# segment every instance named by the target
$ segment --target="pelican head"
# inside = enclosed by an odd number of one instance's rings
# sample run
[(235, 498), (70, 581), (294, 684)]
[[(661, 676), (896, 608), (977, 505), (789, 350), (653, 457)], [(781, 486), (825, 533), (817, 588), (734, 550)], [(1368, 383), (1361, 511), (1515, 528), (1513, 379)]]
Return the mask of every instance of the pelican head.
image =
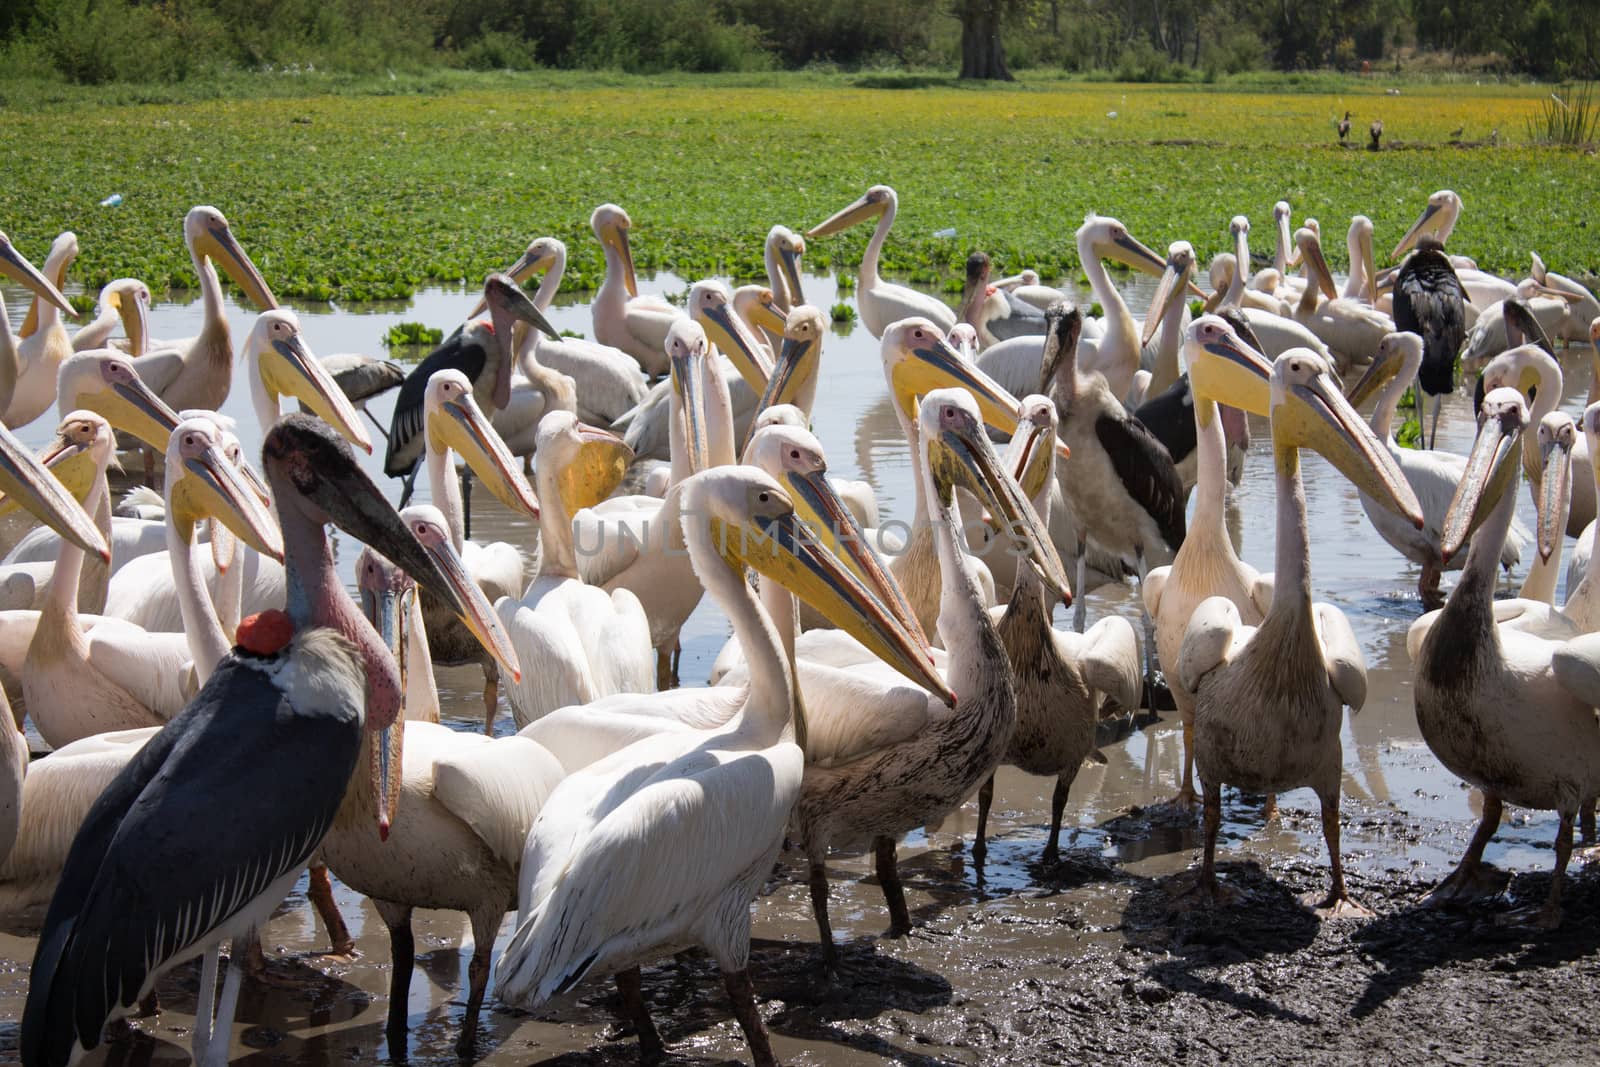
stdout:
[[(521, 256), (503, 272), (521, 286), (536, 275), (542, 275), (559, 266), (564, 269), (567, 253), (565, 244), (555, 237), (539, 237), (530, 242)], [(486, 296), (481, 296), (468, 315), (470, 319), (482, 314), (488, 303)]]
[(793, 305), (803, 300), (800, 272), (801, 259), (806, 251), (805, 238), (782, 225), (774, 225), (767, 236), (765, 247), (777, 269), (787, 291), (787, 304)]
[(1458, 219), (1462, 206), (1460, 197), (1452, 190), (1441, 190), (1431, 195), (1423, 212), (1401, 238), (1391, 255), (1391, 259), (1397, 259), (1424, 234), (1435, 234), (1442, 244), (1447, 241)]
[(1070, 604), (1072, 596), (1065, 569), (1043, 524), (1022, 489), (990, 444), (978, 406), (971, 394), (960, 388), (935, 389), (922, 398), (918, 414), (919, 438), (926, 450), (927, 460), (939, 504), (948, 510), (954, 506), (954, 489), (960, 485), (973, 493), (1012, 540), (1012, 550), (1025, 557), (1035, 568), (1047, 588), (1054, 589), (1065, 603)]
[(807, 231), (805, 236), (812, 238), (832, 235), (863, 221), (897, 210), (897, 195), (893, 189), (885, 185), (875, 185), (854, 202)]
[(246, 342), (246, 353), (256, 361), (257, 372), (275, 411), (282, 396), (294, 397), (354, 444), (370, 454), (372, 450), (371, 440), (351, 402), (305, 344), (297, 316), (289, 309), (274, 309), (260, 314)]
[(102, 288), (99, 299), (102, 308), (114, 312), (118, 317), (129, 342), (129, 353), (136, 358), (144, 353), (149, 341), (148, 323), (148, 313), (152, 298), (149, 288), (140, 280), (132, 278), (121, 278), (111, 282)]
[(970, 363), (975, 359), (979, 341), (976, 328), (969, 323), (963, 322), (957, 322), (951, 329), (948, 335), (948, 342), (952, 347), (965, 360)]
[(693, 553), (719, 556), (741, 579), (746, 566), (782, 585), (912, 681), (953, 705), (956, 697), (935, 670), (929, 646), (906, 628), (889, 609), (860, 582), (851, 568), (804, 530), (789, 493), (767, 473), (753, 466), (732, 466), (700, 472), (684, 482), (683, 531)]
[(1169, 245), (1169, 254), (1156, 292), (1145, 318), (1140, 345), (1148, 344), (1168, 312), (1182, 303), (1188, 286), (1192, 283), (1197, 261), (1193, 248), (1188, 241), (1177, 241)]
[(1184, 344), (1184, 356), (1190, 378), (1192, 393), (1197, 399), (1202, 397), (1262, 416), (1270, 414), (1273, 362), (1239, 337), (1236, 331), (1222, 318), (1212, 315), (1203, 315), (1190, 324)]
[(634, 458), (633, 450), (620, 438), (606, 431), (583, 423), (571, 412), (557, 410), (544, 415), (537, 429), (535, 452), (541, 457), (541, 468), (548, 463), (555, 471), (563, 510), (569, 516), (606, 498), (616, 489)]
[(754, 434), (746, 447), (742, 462), (761, 468), (786, 490), (808, 532), (847, 564), (863, 584), (894, 616), (897, 622), (921, 644), (926, 644), (925, 636), (903, 592), (857, 522), (827, 479), (827, 464), (821, 443), (807, 429), (774, 423)]
[(1295, 231), (1295, 245), (1300, 251), (1304, 262), (1312, 277), (1308, 278), (1307, 286), (1316, 285), (1328, 299), (1334, 299), (1337, 295), (1331, 271), (1322, 252), (1320, 239), (1316, 232), (1308, 226)]
[(516, 324), (521, 321), (552, 338), (560, 335), (511, 276), (499, 272), (489, 274), (484, 280), (484, 300), (490, 312), (490, 326), (501, 357), (497, 362), (491, 400), (494, 410), (503, 409), (510, 404), (512, 367), (515, 361), (512, 347)]
[(363, 547), (356, 564), (356, 572), (358, 595), (363, 613), (387, 643), (400, 666), (403, 693), (406, 689), (404, 682), (408, 667), (406, 655), (411, 606), (415, 597), (415, 583), (405, 572), (368, 547)]
[(1293, 348), (1280, 355), (1273, 366), (1271, 385), (1271, 414), (1273, 438), (1280, 465), (1294, 465), (1293, 449), (1310, 448), (1322, 455), (1362, 491), (1421, 530), (1424, 518), (1414, 491), (1385, 446), (1344, 397), (1327, 361), (1309, 349)]
[(410, 506), (399, 513), (400, 517), (452, 588), (456, 613), (484, 649), (517, 681), (521, 675), (518, 657), (500, 620), (482, 590), (469, 574), (453, 543), (446, 517), (431, 503)]
[(1561, 369), (1555, 358), (1534, 342), (1517, 346), (1495, 356), (1483, 369), (1483, 388), (1486, 393), (1496, 388), (1509, 387), (1520, 391), (1531, 406), (1542, 389), (1548, 391), (1558, 400), (1562, 384)]
[(1409, 381), (1414, 378), (1421, 363), (1424, 347), (1421, 337), (1412, 332), (1394, 332), (1385, 336), (1380, 342), (1372, 362), (1362, 377), (1348, 391), (1347, 398), (1352, 407), (1358, 408), (1390, 381), (1399, 375)]
[(781, 335), (787, 317), (779, 307), (774, 293), (768, 286), (757, 284), (748, 284), (736, 288), (731, 295), (735, 313), (749, 325)]
[(191, 209), (186, 216), (184, 226), (186, 244), (193, 252), (217, 264), (261, 311), (277, 308), (278, 304), (258, 270), (234, 237), (227, 221), (220, 211), (214, 207), (202, 205)]
[(761, 410), (752, 420), (751, 427), (752, 442), (756, 433), (769, 426), (790, 426), (802, 429), (809, 429), (809, 421), (803, 412), (792, 404), (779, 404)]
[[(1099, 216), (1091, 213), (1076, 232), (1077, 247), (1081, 259), (1109, 259), (1157, 277), (1163, 274), (1166, 266), (1165, 261), (1131, 234), (1121, 222), (1113, 218)], [(1194, 295), (1203, 298), (1205, 294), (1193, 286)]]
[[(1538, 487), (1536, 506), (1537, 519), (1536, 544), (1541, 559), (1547, 563), (1564, 539), (1570, 505), (1571, 456), (1576, 443), (1578, 431), (1573, 419), (1563, 412), (1553, 411), (1544, 416), (1537, 429), (1537, 442), (1542, 472)], [(1600, 432), (1600, 405), (1593, 405), (1596, 422), (1595, 429)], [(1585, 432), (1588, 437), (1590, 411), (1584, 412)]]
[(629, 297), (636, 297), (638, 293), (636, 274), (628, 234), (631, 224), (631, 219), (625, 210), (614, 204), (606, 203), (597, 207), (591, 215), (590, 224), (596, 237), (607, 252), (616, 254), (619, 258), (624, 285)]
[(63, 363), (58, 373), (58, 410), (64, 412), (82, 408), (98, 413), (116, 429), (133, 435), (152, 448), (165, 452), (171, 432), (179, 423), (179, 416), (142, 381), (128, 357), (113, 349), (97, 349), (74, 354)]
[(50, 280), (18, 251), (4, 233), (0, 233), (0, 274), (25, 287), (41, 299), (45, 300), (71, 317), (76, 318), (77, 313), (68, 300)]
[[(1232, 250), (1235, 270), (1238, 264), (1249, 264), (1248, 239), (1251, 227), (1248, 217), (1241, 215), (1236, 215), (1230, 220), (1229, 233), (1232, 240)], [(1215, 260), (1213, 260), (1213, 289), (1218, 288), (1214, 273), (1217, 269)], [(1231, 283), (1232, 278), (1231, 273), (1226, 280)], [(1287, 226), (1287, 215), (1283, 225)], [(1287, 234), (1285, 240), (1287, 244)]]
[(1442, 557), (1447, 563), (1516, 483), (1518, 443), (1528, 421), (1528, 408), (1522, 394), (1513, 388), (1501, 387), (1487, 392), (1480, 408), (1477, 435), (1462, 478), (1457, 487), (1442, 528), (1440, 547)]
[[(58, 427), (54, 440), (37, 459), (7, 430), (0, 428), (0, 488), (7, 511), (16, 506), (28, 511), (69, 542), (109, 563), (111, 554), (106, 540), (76, 497), (86, 496), (95, 477), (110, 462), (115, 443), (107, 422), (91, 411), (72, 412)], [(48, 468), (59, 465), (75, 485), (69, 488)]]
[[(881, 356), (891, 391), (900, 410), (907, 419), (915, 419), (919, 398), (936, 389), (954, 387), (969, 391), (982, 413), (985, 425), (1001, 434), (1010, 434), (1015, 428), (1020, 412), (1018, 400), (974, 364), (964, 358), (949, 345), (940, 329), (927, 318), (913, 317), (894, 322), (885, 330), (881, 342)], [(1063, 458), (1068, 454), (1065, 445), (1057, 443)]]
[(772, 369), (765, 349), (735, 308), (733, 298), (725, 284), (716, 280), (701, 280), (691, 286), (687, 305), (690, 317), (699, 324), (708, 340), (729, 359), (751, 390), (759, 396), (765, 388)]
[(678, 403), (674, 411), (682, 419), (680, 431), (683, 435), (691, 472), (703, 470), (709, 466), (709, 440), (705, 417), (706, 370), (705, 363), (709, 353), (706, 333), (696, 321), (681, 318), (674, 321), (669, 329), (665, 343), (672, 386)]
[(171, 512), (168, 517), (185, 540), (192, 540), (194, 525), (203, 518), (216, 519), (241, 541), (263, 555), (282, 561), (283, 543), (279, 527), (235, 461), (229, 457), (229, 435), (209, 417), (185, 418), (173, 432), (166, 451), (167, 495)]
[(1030, 500), (1037, 501), (1053, 482), (1055, 475), (1055, 451), (1053, 446), (1060, 420), (1054, 403), (1047, 395), (1031, 394), (1022, 398), (1016, 431), (1009, 442), (1005, 456), (1006, 467)]
[(822, 352), (822, 341), (827, 329), (827, 318), (819, 309), (802, 303), (791, 310), (785, 323), (782, 347), (759, 403), (758, 411), (774, 405), (794, 403), (804, 397), (803, 407), (808, 407), (815, 396), (817, 376)]
[(456, 451), (498, 500), (514, 512), (522, 512), (536, 519), (539, 514), (538, 501), (504, 442), (474, 399), (470, 380), (459, 370), (445, 369), (430, 375), (424, 394), (424, 423), (428, 449), (432, 452)]

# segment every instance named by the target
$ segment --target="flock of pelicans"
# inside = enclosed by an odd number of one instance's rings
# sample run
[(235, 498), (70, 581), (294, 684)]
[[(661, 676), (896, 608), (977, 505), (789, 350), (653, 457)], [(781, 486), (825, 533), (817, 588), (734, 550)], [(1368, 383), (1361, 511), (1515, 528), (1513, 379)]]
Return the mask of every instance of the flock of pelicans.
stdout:
[[(177, 963), (203, 956), (200, 1005), (214, 1004), (221, 943), (232, 944), (216, 1019), (203, 1006), (193, 1040), (197, 1062), (226, 1063), (241, 980), (262, 962), (256, 933), (303, 872), (336, 953), (354, 948), (331, 893), (330, 873), (372, 899), (392, 934), (391, 1045), (404, 1050), (414, 907), (465, 911), (475, 940), (460, 1050), (471, 1053), (502, 915), (515, 907), (517, 927), (494, 969), (499, 999), (531, 1010), (591, 976), (613, 975), (646, 1061), (663, 1054), (641, 992), (639, 964), (693, 945), (715, 958), (756, 1063), (774, 1062), (747, 968), (752, 903), (786, 841), (805, 853), (825, 964), (836, 971), (824, 864), (830, 848), (871, 844), (894, 937), (912, 926), (896, 867), (896, 840), (979, 795), (978, 864), (997, 765), (1056, 778), (1045, 859), (1056, 857), (1063, 806), (1103, 714), (1145, 702), (1159, 661), (1184, 725), (1185, 766), (1175, 804), (1203, 806), (1204, 854), (1192, 893), (1206, 903), (1228, 894), (1213, 873), (1222, 783), (1265, 794), (1309, 786), (1319, 795), (1332, 875), (1320, 914), (1362, 915), (1345, 890), (1338, 843), (1342, 712), (1365, 701), (1365, 664), (1347, 619), (1313, 598), (1299, 451), (1316, 450), (1356, 486), (1377, 530), (1420, 569), (1429, 608), (1408, 635), (1421, 733), (1447, 768), (1484, 792), (1482, 825), (1434, 902), (1462, 900), (1504, 884), (1481, 857), (1507, 803), (1559, 812), (1555, 881), (1534, 922), (1555, 925), (1574, 824), (1600, 796), (1600, 577), (1592, 548), (1597, 482), (1583, 473), (1600, 455), (1600, 404), (1567, 418), (1552, 341), (1593, 341), (1600, 305), (1583, 286), (1542, 267), (1515, 286), (1443, 251), (1462, 201), (1440, 191), (1378, 272), (1370, 220), (1351, 221), (1349, 283), (1338, 293), (1313, 220), (1291, 232), (1289, 205), (1278, 204), (1273, 266), (1255, 271), (1242, 215), (1200, 289), (1194, 249), (1180, 240), (1159, 257), (1113, 219), (1090, 215), (1075, 238), (1103, 317), (1090, 321), (1032, 276), (992, 280), (987, 256), (973, 255), (960, 310), (878, 276), (897, 197), (880, 185), (806, 234), (812, 240), (876, 219), (855, 292), (912, 456), (916, 513), (887, 561), (872, 488), (832, 477), (810, 421), (827, 322), (800, 294), (805, 238), (778, 225), (767, 239), (768, 286), (693, 285), (685, 309), (636, 291), (626, 212), (604, 204), (590, 220), (607, 259), (590, 341), (559, 336), (544, 317), (566, 265), (561, 241), (535, 239), (452, 336), (411, 371), (360, 356), (315, 357), (215, 208), (195, 207), (184, 222), (206, 316), (199, 337), (167, 345), (147, 337), (148, 288), (129, 278), (104, 287), (99, 318), (69, 337), (61, 286), (77, 243), (66, 233), (37, 270), (0, 235), (0, 270), (36, 295), (19, 335), (0, 328), (0, 411), (13, 430), (57, 407), (57, 438), (37, 459), (0, 430), (0, 490), (41, 521), (0, 568), (0, 668), (18, 725), (28, 716), (53, 752), (33, 763), (20, 728), (0, 729), (0, 912), (44, 911), (20, 1036), (24, 1064), (63, 1064), (103, 1041), (107, 1025), (152, 1004), (155, 981)], [(1224, 528), (1224, 501), (1249, 439), (1243, 412), (1270, 418), (1278, 513), (1274, 575), (1243, 565)], [(1478, 436), (1469, 457), (1396, 446), (1392, 421), (1409, 384), (1422, 404), (1454, 389), (1456, 364), (1482, 370)], [(265, 439), (258, 469), (219, 409), (235, 375), (218, 267), (261, 309), (243, 345), (244, 371)], [(367, 399), (398, 386), (383, 469), (410, 483), (425, 468), (433, 504), (396, 509), (356, 462)], [(706, 595), (732, 624), (708, 688), (674, 688), (679, 630)], [(463, 492), (474, 480), (540, 528), (536, 574), (524, 575), (528, 547), (470, 541)], [(434, 663), (483, 664), (486, 735), (440, 726)], [(1512, 518), (1522, 472), (1537, 498), (1536, 557), (1519, 600), (1494, 601), (1498, 570), (1525, 547)], [(1144, 633), (1117, 616), (1086, 626), (1083, 592), (1132, 575), (1141, 585)], [(1107, 259), (1162, 279), (1142, 324), (1110, 281)], [(119, 448), (140, 450), (151, 481), (114, 507), (107, 477)], [(327, 524), (361, 542), (358, 607), (337, 578)], [(1552, 603), (1565, 534), (1585, 553), (1563, 608)], [(502, 683), (520, 733), (489, 737)], [(1053, 605), (1079, 594), (1072, 632), (1052, 626)], [(1463, 569), (1447, 601), (1438, 575)], [(1369, 425), (1355, 409), (1378, 393)]]

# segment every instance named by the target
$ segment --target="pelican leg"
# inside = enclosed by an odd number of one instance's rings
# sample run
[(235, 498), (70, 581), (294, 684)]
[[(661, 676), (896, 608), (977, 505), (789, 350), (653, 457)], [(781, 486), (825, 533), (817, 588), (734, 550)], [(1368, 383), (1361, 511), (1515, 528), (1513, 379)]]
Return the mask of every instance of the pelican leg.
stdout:
[(1592, 800), (1581, 805), (1580, 814), (1581, 840), (1583, 845), (1592, 847), (1596, 842), (1596, 804)]
[(1340, 850), (1340, 832), (1339, 793), (1336, 787), (1332, 794), (1321, 798), (1321, 809), (1324, 837), (1329, 851), (1331, 880), (1328, 895), (1313, 908), (1319, 918), (1372, 918), (1374, 913), (1350, 899), (1345, 885)]
[(1220, 824), (1220, 784), (1208, 781), (1203, 784), (1203, 821), (1204, 849), (1199, 884), (1200, 891), (1209, 897), (1213, 903), (1217, 902), (1219, 894), (1215, 871), (1215, 853)]
[(485, 682), (483, 697), (485, 708), (484, 733), (492, 737), (498, 708), (500, 673), (497, 665), (492, 660), (484, 662), (483, 669)]
[(202, 1063), (205, 1059), (212, 1032), (212, 1019), (216, 1004), (216, 985), (219, 962), (219, 947), (214, 945), (204, 953), (200, 983), (196, 997), (195, 1021), (192, 1043), (193, 1058), (196, 1063)]
[(898, 875), (895, 837), (880, 835), (874, 839), (875, 867), (887, 904), (891, 920), (888, 936), (893, 939), (911, 933), (912, 926), (902, 884)]
[(972, 857), (975, 868), (981, 873), (986, 855), (986, 826), (994, 791), (994, 776), (992, 773), (978, 791), (978, 822), (972, 850)]
[(777, 1061), (772, 1050), (768, 1034), (756, 1003), (753, 986), (747, 968), (736, 971), (724, 971), (725, 984), (731, 1000), (734, 1013), (745, 1035), (751, 1051), (753, 1063), (758, 1067), (777, 1067)]
[(1075, 597), (1073, 620), (1074, 632), (1083, 633), (1086, 627), (1087, 607), (1086, 599), (1087, 567), (1087, 550), (1086, 541), (1080, 539), (1076, 547), (1076, 568), (1075, 581), (1073, 589)]
[(658, 692), (664, 692), (675, 687), (673, 677), (670, 652), (662, 648), (656, 648), (656, 683)]
[(1417, 588), (1425, 611), (1435, 610), (1443, 606), (1444, 600), (1440, 590), (1442, 570), (1430, 560), (1423, 565)]
[(1279, 817), (1279, 813), (1277, 797), (1277, 793), (1268, 793), (1264, 802), (1262, 816), (1264, 822), (1269, 822), (1275, 820)]
[(471, 920), (474, 942), (473, 954), (468, 964), (468, 994), (461, 1032), (457, 1042), (457, 1054), (467, 1058), (475, 1052), (480, 1014), (490, 973), (490, 959), (496, 935), (503, 913), (495, 909), (490, 909), (481, 914), (472, 915)]
[(1482, 861), (1483, 852), (1498, 828), (1504, 804), (1496, 794), (1484, 793), (1482, 817), (1465, 854), (1455, 870), (1425, 897), (1423, 903), (1430, 907), (1442, 907), (1500, 893), (1508, 880), (1508, 876)]
[(385, 1031), (391, 1060), (403, 1061), (408, 1053), (408, 1028), (409, 990), (414, 971), (415, 945), (411, 921), (413, 909), (406, 905), (373, 899), (373, 903), (388, 929), (391, 947), (391, 979)]
[(327, 867), (320, 862), (312, 864), (309, 869), (307, 894), (327, 929), (331, 946), (328, 955), (355, 958), (356, 946), (334, 898), (331, 882)]
[(839, 965), (838, 953), (832, 935), (828, 911), (828, 898), (829, 892), (824, 859), (812, 857), (809, 866), (809, 885), (815, 920), (818, 926), (821, 952), (826, 975), (830, 978), (837, 974)]
[(680, 673), (682, 650), (680, 639), (674, 637), (674, 644), (671, 659), (671, 676), (673, 688), (680, 684)]
[(1192, 811), (1199, 798), (1194, 787), (1193, 771), (1194, 767), (1194, 710), (1192, 706), (1180, 711), (1182, 730), (1183, 767), (1180, 788), (1172, 803), (1179, 808)]
[(1138, 574), (1143, 632), (1142, 650), (1144, 669), (1144, 691), (1145, 705), (1153, 711), (1156, 707), (1155, 696), (1154, 652), (1155, 644), (1155, 632), (1153, 619), (1143, 607), (1143, 589), (1148, 572), (1148, 565), (1142, 549), (1136, 553), (1136, 566)]
[(614, 979), (620, 998), (619, 1017), (625, 1029), (631, 1029), (639, 1041), (641, 1063), (647, 1065), (659, 1063), (665, 1057), (665, 1047), (651, 1018), (642, 993), (642, 978), (640, 968), (635, 966), (616, 973)]
[(1075, 767), (1058, 775), (1051, 801), (1051, 822), (1049, 834), (1042, 858), (1043, 862), (1053, 864), (1059, 861), (1059, 840), (1063, 814), (1071, 786), (1078, 769)]
[(235, 941), (230, 952), (230, 963), (203, 1060), (196, 1058), (196, 1062), (202, 1067), (226, 1067), (228, 1062), (235, 1011), (244, 970), (244, 957), (247, 953), (241, 951), (240, 941), (259, 946), (259, 939), (255, 930)]

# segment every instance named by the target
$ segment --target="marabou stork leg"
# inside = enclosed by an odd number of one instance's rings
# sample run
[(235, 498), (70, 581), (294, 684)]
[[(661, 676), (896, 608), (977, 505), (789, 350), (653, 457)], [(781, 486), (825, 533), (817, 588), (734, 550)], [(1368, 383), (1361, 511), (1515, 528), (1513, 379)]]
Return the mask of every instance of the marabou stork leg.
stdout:
[(309, 867), (307, 894), (328, 931), (330, 946), (329, 955), (353, 958), (356, 953), (356, 946), (334, 898), (328, 868), (319, 860)]
[(473, 954), (468, 966), (469, 989), (461, 1033), (458, 1039), (457, 1051), (462, 1057), (470, 1056), (475, 1051), (479, 1019), (490, 973), (490, 957), (503, 912), (492, 907), (470, 917), (474, 940)]
[(373, 899), (374, 903), (389, 932), (391, 947), (391, 979), (386, 1026), (386, 1035), (391, 1060), (403, 1061), (408, 1053), (407, 1043), (409, 992), (415, 961), (415, 945), (411, 922), (413, 908), (406, 905)]
[(1067, 801), (1071, 785), (1078, 770), (1074, 767), (1058, 775), (1051, 801), (1051, 822), (1049, 834), (1042, 858), (1045, 863), (1056, 863), (1059, 858), (1059, 840), (1064, 808)]
[(384, 437), (387, 441), (389, 437), (389, 433), (386, 427), (378, 420), (371, 413), (363, 403), (361, 410)]
[(471, 486), (472, 482), (470, 468), (463, 464), (460, 473), (462, 496), (463, 518), (463, 540), (471, 540)]
[(777, 1067), (777, 1061), (772, 1050), (768, 1034), (756, 1003), (753, 986), (747, 968), (736, 971), (724, 971), (724, 977), (734, 1013), (740, 1024), (751, 1050), (753, 1063), (758, 1067)]
[(1430, 429), (1428, 435), (1428, 444), (1424, 447), (1437, 448), (1437, 425), (1442, 405), (1442, 395), (1435, 395), (1433, 399), (1433, 406)]
[(219, 962), (219, 946), (211, 946), (204, 954), (199, 988), (196, 995), (195, 1021), (192, 1042), (193, 1057), (196, 1063), (204, 1062), (211, 1036), (212, 1017), (216, 1006), (216, 985)]
[(1154, 698), (1155, 687), (1154, 664), (1155, 632), (1153, 620), (1143, 605), (1143, 590), (1148, 572), (1148, 564), (1142, 549), (1136, 552), (1136, 567), (1138, 575), (1143, 633), (1142, 649), (1144, 668), (1144, 686), (1143, 690), (1146, 706), (1152, 709), (1156, 706)]
[(839, 962), (837, 949), (833, 940), (828, 912), (828, 902), (829, 888), (826, 874), (824, 849), (823, 855), (809, 857), (809, 885), (815, 921), (818, 927), (821, 953), (823, 958), (825, 975), (830, 979), (837, 974)]
[(977, 827), (971, 854), (975, 868), (981, 873), (986, 857), (986, 825), (993, 798), (994, 788), (994, 776), (992, 773), (978, 791), (978, 816)]
[(897, 870), (896, 840), (893, 836), (881, 835), (874, 839), (875, 867), (887, 904), (891, 920), (888, 937), (895, 938), (907, 935), (913, 930), (902, 885)]
[(1086, 597), (1087, 575), (1086, 541), (1080, 538), (1076, 547), (1076, 571), (1074, 588), (1075, 598), (1073, 620), (1074, 632), (1083, 633), (1086, 627), (1087, 605)]
[(230, 951), (230, 962), (214, 1021), (211, 1025), (209, 1039), (203, 1061), (197, 1054), (196, 1061), (199, 1067), (226, 1067), (229, 1057), (233, 1025), (240, 986), (244, 970), (244, 952), (240, 943), (259, 945), (258, 933), (254, 930), (235, 940)]
[(403, 477), (403, 490), (396, 510), (404, 509), (408, 504), (414, 491), (416, 479), (421, 469), (422, 464), (420, 457), (409, 473)]
[(642, 993), (642, 978), (640, 969), (637, 965), (616, 973), (614, 979), (620, 998), (619, 1017), (625, 1029), (631, 1029), (639, 1041), (641, 1063), (646, 1065), (659, 1063), (665, 1057), (665, 1046), (651, 1018)]

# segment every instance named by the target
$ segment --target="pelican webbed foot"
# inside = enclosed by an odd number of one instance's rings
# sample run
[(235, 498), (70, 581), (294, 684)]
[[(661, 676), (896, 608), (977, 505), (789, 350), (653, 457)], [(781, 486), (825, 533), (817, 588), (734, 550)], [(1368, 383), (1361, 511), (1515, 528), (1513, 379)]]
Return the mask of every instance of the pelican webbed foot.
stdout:
[(1302, 905), (1306, 907), (1320, 920), (1357, 919), (1370, 919), (1375, 917), (1375, 913), (1353, 900), (1344, 892), (1336, 893), (1330, 892), (1326, 895), (1321, 897), (1314, 893), (1308, 894), (1300, 898)]
[(1464, 856), (1456, 868), (1423, 899), (1424, 906), (1432, 908), (1450, 907), (1497, 896), (1504, 892), (1510, 875), (1482, 861), (1483, 852), (1499, 825), (1504, 805), (1499, 797), (1489, 792), (1483, 795), (1483, 809), (1479, 824)]

